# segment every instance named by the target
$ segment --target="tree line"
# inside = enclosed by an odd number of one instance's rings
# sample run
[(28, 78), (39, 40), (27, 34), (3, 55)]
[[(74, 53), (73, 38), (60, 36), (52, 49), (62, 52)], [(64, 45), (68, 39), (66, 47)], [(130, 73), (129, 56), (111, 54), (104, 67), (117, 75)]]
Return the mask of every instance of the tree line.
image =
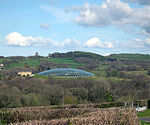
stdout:
[(69, 79), (63, 78), (59, 78), (49, 77), (48, 79), (34, 78), (16, 78), (8, 80), (0, 80), (0, 108), (12, 107), (29, 106), (51, 105), (72, 104), (78, 104), (95, 103), (110, 102), (117, 101), (149, 99), (150, 97), (150, 78), (145, 77), (141, 76), (137, 76), (139, 77), (136, 77), (130, 81), (123, 81), (118, 83), (118, 82), (106, 80), (96, 80), (92, 78), (67, 78)]

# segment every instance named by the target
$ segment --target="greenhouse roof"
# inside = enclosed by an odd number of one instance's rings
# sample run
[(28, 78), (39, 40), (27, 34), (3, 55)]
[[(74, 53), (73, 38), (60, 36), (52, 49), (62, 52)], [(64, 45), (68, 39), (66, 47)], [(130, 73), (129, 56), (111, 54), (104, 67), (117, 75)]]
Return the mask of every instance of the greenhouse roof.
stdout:
[(59, 68), (57, 69), (53, 69), (45, 71), (38, 73), (38, 75), (50, 76), (65, 77), (90, 77), (95, 75), (93, 74), (82, 70), (70, 68)]

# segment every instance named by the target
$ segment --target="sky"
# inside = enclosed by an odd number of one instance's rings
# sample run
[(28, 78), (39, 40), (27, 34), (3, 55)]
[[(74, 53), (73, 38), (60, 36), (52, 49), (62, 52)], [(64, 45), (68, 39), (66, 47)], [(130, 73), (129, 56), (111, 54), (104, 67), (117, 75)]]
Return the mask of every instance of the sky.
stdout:
[(38, 51), (39, 55), (46, 56), (50, 53), (58, 52), (79, 51), (84, 51), (96, 53), (102, 55), (107, 55), (117, 53), (133, 53), (150, 54), (150, 0), (0, 0), (0, 56), (29, 56), (33, 55)]

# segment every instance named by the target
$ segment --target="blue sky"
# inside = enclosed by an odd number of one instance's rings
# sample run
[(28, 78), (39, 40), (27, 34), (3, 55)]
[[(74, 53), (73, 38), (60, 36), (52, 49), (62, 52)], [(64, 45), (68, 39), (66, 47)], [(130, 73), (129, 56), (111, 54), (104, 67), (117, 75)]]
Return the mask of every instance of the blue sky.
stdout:
[(0, 0), (0, 13), (1, 17), (0, 22), (0, 56), (25, 56), (34, 55), (36, 51), (41, 55), (45, 56), (49, 53), (57, 52), (78, 51), (87, 51), (97, 53), (103, 55), (107, 55), (111, 53), (141, 53), (150, 54), (150, 0), (83, 0), (20, 0)]

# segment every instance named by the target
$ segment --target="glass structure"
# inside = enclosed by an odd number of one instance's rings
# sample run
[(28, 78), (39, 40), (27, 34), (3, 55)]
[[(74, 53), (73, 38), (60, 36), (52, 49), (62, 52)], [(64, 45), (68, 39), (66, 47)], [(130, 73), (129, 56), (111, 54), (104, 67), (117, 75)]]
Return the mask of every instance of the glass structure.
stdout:
[(94, 74), (81, 70), (70, 68), (60, 68), (56, 69), (53, 69), (45, 71), (38, 73), (38, 75), (50, 76), (65, 77), (90, 77), (94, 76)]

